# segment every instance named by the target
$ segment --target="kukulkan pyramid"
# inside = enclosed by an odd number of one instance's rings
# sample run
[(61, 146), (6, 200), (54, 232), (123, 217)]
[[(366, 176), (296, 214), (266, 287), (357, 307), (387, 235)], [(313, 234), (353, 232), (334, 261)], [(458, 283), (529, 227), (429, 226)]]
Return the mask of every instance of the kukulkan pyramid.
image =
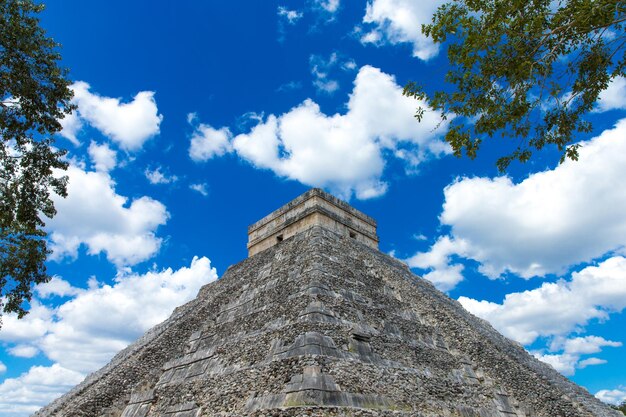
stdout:
[(379, 251), (375, 220), (319, 189), (311, 190), (249, 227), (249, 258), (229, 268), (220, 280), (202, 287), (196, 299), (175, 310), (171, 317), (114, 357), (108, 365), (91, 375), (71, 391), (34, 415), (38, 416), (175, 417), (224, 416), (366, 416), (563, 417), (620, 415), (494, 330), (488, 323), (466, 312), (463, 307), (411, 272), (403, 263)]

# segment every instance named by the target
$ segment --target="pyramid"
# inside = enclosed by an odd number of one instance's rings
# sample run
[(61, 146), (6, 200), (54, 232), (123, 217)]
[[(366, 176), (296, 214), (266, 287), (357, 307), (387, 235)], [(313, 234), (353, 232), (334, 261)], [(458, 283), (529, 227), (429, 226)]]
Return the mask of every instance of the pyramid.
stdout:
[(403, 263), (377, 250), (376, 221), (318, 188), (311, 190), (249, 227), (248, 259), (228, 268), (221, 279), (202, 288), (194, 300), (176, 309), (170, 318), (155, 327), (66, 394), (38, 412), (34, 416), (177, 417), (222, 416), (362, 416), (537, 417), (617, 416), (621, 415), (499, 333), (486, 322), (468, 313), (463, 307), (414, 274)]

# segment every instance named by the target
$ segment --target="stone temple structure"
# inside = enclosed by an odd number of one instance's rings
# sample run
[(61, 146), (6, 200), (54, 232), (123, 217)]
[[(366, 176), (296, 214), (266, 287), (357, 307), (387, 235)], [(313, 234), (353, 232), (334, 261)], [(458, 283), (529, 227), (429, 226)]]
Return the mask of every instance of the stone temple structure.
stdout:
[(202, 288), (196, 299), (176, 309), (171, 317), (114, 357), (112, 361), (62, 397), (38, 412), (35, 416), (178, 417), (220, 416), (340, 416), (537, 417), (620, 416), (582, 389), (527, 353), (522, 347), (499, 334), (488, 323), (466, 312), (461, 305), (410, 272), (404, 263), (377, 251), (376, 221), (319, 189), (313, 189), (249, 227), (249, 258), (229, 268), (221, 279)]

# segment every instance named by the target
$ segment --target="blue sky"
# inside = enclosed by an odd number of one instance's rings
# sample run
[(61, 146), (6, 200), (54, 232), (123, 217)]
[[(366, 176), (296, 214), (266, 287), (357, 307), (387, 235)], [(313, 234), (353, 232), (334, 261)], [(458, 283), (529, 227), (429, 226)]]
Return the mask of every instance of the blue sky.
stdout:
[(477, 160), (456, 159), (441, 139), (447, 128), (431, 111), (420, 125), (412, 117), (418, 103), (400, 96), (402, 85), (413, 79), (431, 91), (442, 86), (446, 65), (445, 53), (420, 35), (419, 25), (428, 21), (438, 2), (402, 0), (321, 0), (278, 2), (142, 2), (57, 0), (48, 2), (40, 18), (49, 35), (62, 44), (63, 65), (69, 68), (79, 112), (66, 120), (56, 145), (69, 150), (69, 197), (57, 200), (58, 215), (46, 224), (54, 251), (47, 263), (53, 282), (36, 288), (31, 313), (21, 321), (5, 315), (0, 333), (0, 416), (26, 416), (64, 392), (152, 326), (166, 318), (175, 307), (193, 298), (201, 286), (219, 277), (228, 266), (246, 258), (246, 226), (313, 186), (323, 187), (378, 220), (381, 250), (408, 262), (413, 269), (538, 357), (604, 400), (616, 402), (626, 398), (626, 317), (626, 187), (626, 81), (614, 80), (589, 118), (595, 130), (576, 139), (582, 142), (580, 162), (558, 165), (559, 154), (548, 148), (526, 165), (513, 164), (506, 177), (497, 174), (495, 159), (511, 150), (512, 143), (486, 142)]

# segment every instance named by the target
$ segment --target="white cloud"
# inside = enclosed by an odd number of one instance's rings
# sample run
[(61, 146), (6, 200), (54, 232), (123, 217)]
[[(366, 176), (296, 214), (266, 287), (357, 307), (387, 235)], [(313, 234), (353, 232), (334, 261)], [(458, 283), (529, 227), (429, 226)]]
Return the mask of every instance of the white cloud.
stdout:
[(438, 54), (438, 46), (421, 33), (421, 25), (430, 23), (433, 15), (437, 8), (447, 1), (437, 0), (422, 2), (411, 0), (374, 0), (368, 2), (363, 20), (363, 24), (375, 26), (370, 31), (362, 35), (361, 43), (372, 43), (378, 45), (387, 42), (391, 44), (408, 43), (413, 44), (413, 56), (426, 60), (433, 58)]
[(175, 175), (168, 175), (162, 172), (160, 167), (156, 167), (154, 170), (146, 169), (144, 173), (146, 177), (151, 184), (169, 184), (177, 181), (178, 177)]
[(411, 164), (418, 164), (426, 160), (449, 153), (449, 149), (433, 130), (440, 121), (436, 114), (427, 112), (422, 123), (417, 123), (413, 117), (417, 102), (402, 96), (402, 88), (396, 84), (394, 78), (374, 67), (364, 66), (358, 72), (345, 114), (325, 115), (317, 104), (309, 99), (280, 116), (270, 115), (246, 133), (236, 136), (231, 142), (236, 153), (258, 168), (271, 170), (279, 176), (299, 181), (308, 185), (327, 188), (347, 200), (353, 194), (362, 199), (374, 197), (383, 194), (387, 188), (387, 183), (382, 180), (386, 157), (396, 155), (395, 151), (401, 148), (412, 155)]
[(277, 12), (278, 16), (284, 18), (289, 24), (294, 25), (295, 25), (297, 21), (301, 19), (303, 17), (303, 13), (295, 10), (289, 10), (283, 6), (279, 6), (277, 10)]
[(198, 116), (196, 112), (189, 112), (186, 117), (187, 123), (192, 124), (196, 122), (198, 118)]
[(608, 346), (613, 347), (621, 347), (623, 343), (614, 341), (607, 340), (601, 337), (595, 336), (586, 336), (584, 337), (577, 337), (568, 339), (562, 338), (555, 338), (550, 347), (551, 350), (562, 350), (568, 353), (577, 354), (591, 354), (600, 352), (602, 347)]
[(113, 169), (116, 165), (116, 161), (117, 153), (113, 150), (106, 144), (99, 145), (92, 141), (88, 149), (88, 152), (93, 164), (96, 171), (100, 171), (107, 172)]
[[(17, 378), (6, 379), (0, 386), (0, 415), (22, 415), (34, 412), (81, 381), (86, 374), (100, 368), (118, 352), (140, 336), (147, 330), (170, 316), (174, 308), (194, 298), (202, 286), (217, 279), (217, 274), (209, 259), (194, 257), (189, 266), (174, 270), (170, 268), (143, 274), (120, 273), (111, 285), (96, 285), (92, 279), (89, 288), (83, 289), (71, 299), (56, 308), (46, 308), (36, 303), (39, 309), (46, 309), (45, 324), (42, 332), (31, 332), (26, 336), (16, 333), (12, 322), (16, 315), (10, 314), (3, 317), (11, 322), (8, 335), (4, 327), (0, 335), (5, 343), (27, 343), (42, 352), (55, 363), (50, 367), (34, 366), (26, 373)], [(23, 327), (33, 314), (40, 315), (37, 311), (32, 311), (17, 324)], [(22, 347), (11, 348), (16, 351)]]
[(40, 284), (35, 287), (35, 291), (38, 297), (45, 299), (54, 296), (65, 297), (78, 295), (82, 290), (79, 288), (74, 287), (67, 281), (57, 276), (53, 276), (48, 282)]
[[(372, 43), (370, 44), (379, 45), (382, 43), (382, 33), (378, 30), (373, 30), (371, 31), (361, 35), (360, 41), (365, 44)], [(361, 31), (357, 29), (356, 33), (361, 33)]]
[(335, 80), (329, 78), (329, 71), (338, 64), (339, 59), (338, 54), (334, 52), (326, 59), (319, 55), (311, 55), (309, 60), (311, 68), (311, 73), (313, 76), (313, 84), (320, 93), (331, 94), (335, 92), (339, 89), (339, 83)]
[(491, 278), (495, 278), (508, 271), (525, 278), (553, 273), (564, 273), (570, 266), (596, 259), (608, 253), (623, 253), (626, 243), (626, 187), (622, 186), (626, 173), (626, 118), (613, 128), (605, 131), (599, 136), (582, 144), (579, 161), (566, 161), (552, 170), (536, 173), (517, 184), (507, 177), (489, 178), (461, 178), (444, 189), (445, 200), (440, 218), (441, 223), (451, 227), (450, 241), (459, 248), (456, 252), (452, 249), (449, 253), (476, 260), (481, 264), (480, 271)]
[[(488, 301), (480, 301), (463, 296), (459, 298), (459, 302), (472, 313), (489, 321), (492, 325), (506, 336), (526, 345), (532, 343), (539, 337), (566, 335), (584, 326), (593, 319), (606, 320), (611, 312), (619, 312), (626, 308), (626, 258), (618, 256), (608, 259), (596, 266), (590, 266), (573, 273), (570, 280), (562, 280), (552, 283), (545, 283), (533, 290), (507, 294), (501, 304)], [(557, 342), (553, 349), (560, 348), (571, 354), (596, 353), (601, 346), (618, 346), (622, 344), (592, 336)]]
[(315, 2), (316, 6), (331, 14), (337, 12), (339, 8), (340, 4), (340, 0), (315, 0)]
[(577, 355), (565, 354), (543, 354), (534, 352), (534, 355), (537, 359), (550, 365), (557, 371), (561, 373), (566, 376), (571, 376), (575, 374), (575, 372), (579, 358)]
[(209, 195), (209, 191), (208, 186), (206, 183), (193, 183), (195, 184), (190, 184), (189, 188), (199, 193), (205, 197)]
[(150, 258), (159, 250), (162, 239), (155, 236), (156, 229), (167, 221), (169, 215), (164, 205), (146, 196), (135, 199), (129, 204), (129, 199), (116, 193), (114, 180), (107, 173), (86, 171), (71, 165), (65, 173), (69, 177), (68, 198), (53, 197), (58, 213), (54, 218), (48, 221), (47, 227), (52, 241), (53, 259), (58, 260), (66, 256), (76, 257), (80, 244), (86, 244), (89, 254), (93, 255), (104, 252), (109, 260), (119, 267), (136, 264)]
[(625, 401), (626, 401), (626, 386), (621, 386), (617, 388), (610, 390), (605, 389), (598, 391), (595, 395), (595, 397), (604, 402), (609, 404), (618, 405)]
[[(76, 82), (70, 87), (74, 92), (73, 102), (79, 107), (77, 111), (82, 121), (86, 122), (117, 143), (124, 149), (132, 151), (140, 149), (146, 141), (160, 132), (160, 124), (163, 118), (159, 113), (154, 98), (154, 92), (148, 91), (142, 91), (135, 95), (131, 102), (123, 103), (117, 98), (104, 97), (91, 92), (89, 84), (82, 82)], [(73, 127), (75, 123), (69, 120), (68, 129), (63, 135), (71, 140), (72, 135), (75, 139), (77, 129)]]
[(81, 143), (77, 138), (78, 133), (80, 132), (83, 126), (83, 123), (77, 111), (73, 111), (72, 113), (68, 115), (66, 114), (64, 118), (59, 120), (62, 127), (62, 129), (59, 134), (69, 140), (75, 145), (79, 145)]
[(593, 335), (585, 336), (565, 337), (573, 332), (581, 333), (591, 320), (607, 320), (610, 313), (621, 312), (626, 306), (626, 258), (618, 256), (606, 260), (597, 266), (590, 266), (573, 273), (570, 280), (562, 279), (553, 283), (545, 283), (535, 289), (522, 292), (507, 294), (501, 304), (484, 300), (480, 301), (462, 296), (458, 300), (468, 311), (488, 321), (504, 335), (525, 345), (531, 345), (540, 337), (552, 339), (547, 348), (530, 352), (538, 359), (547, 363), (566, 376), (572, 376), (576, 370), (589, 366), (605, 364), (606, 360), (597, 357), (581, 358), (585, 355), (600, 353), (603, 347), (622, 347), (622, 342), (609, 340)]
[(7, 368), (5, 364), (0, 361), (0, 375), (6, 372)]
[(29, 313), (20, 320), (15, 314), (4, 314), (2, 318), (2, 329), (0, 332), (0, 341), (15, 343), (26, 343), (45, 335), (54, 312), (44, 306), (34, 298), (30, 304)]
[(31, 358), (37, 355), (40, 351), (35, 347), (30, 345), (20, 344), (7, 349), (10, 355), (18, 357)]
[(352, 71), (356, 69), (358, 67), (357, 66), (356, 62), (352, 59), (349, 59), (341, 64), (341, 68), (345, 71)]
[(537, 358), (551, 365), (558, 371), (567, 376), (575, 375), (576, 369), (583, 369), (589, 366), (602, 365), (608, 363), (604, 359), (593, 357), (582, 359), (581, 356), (584, 355), (601, 352), (603, 347), (621, 347), (623, 343), (608, 340), (597, 336), (591, 336), (568, 338), (557, 336), (553, 340), (548, 349), (551, 352), (561, 351), (561, 353), (545, 353), (540, 351), (532, 352)]
[(290, 10), (283, 6), (279, 6), (277, 10), (278, 18), (278, 33), (279, 35), (277, 40), (281, 43), (285, 41), (286, 37), (287, 30), (287, 26), (293, 26), (303, 17), (303, 13), (296, 10)]
[(428, 252), (419, 253), (404, 261), (412, 268), (417, 268), (428, 271), (423, 277), (431, 282), (439, 289), (443, 291), (450, 290), (463, 280), (462, 272), (464, 267), (461, 263), (451, 264), (451, 256), (464, 253), (463, 242), (455, 241), (451, 240), (448, 236), (441, 236)]
[(606, 360), (593, 357), (591, 358), (585, 359), (580, 361), (577, 365), (579, 369), (583, 369), (589, 366), (600, 365), (608, 363)]
[(356, 69), (356, 63), (354, 60), (340, 56), (337, 52), (333, 52), (326, 58), (320, 55), (310, 55), (309, 62), (313, 79), (313, 83), (318, 93), (328, 94), (332, 94), (338, 90), (340, 86), (337, 80), (331, 79), (329, 74), (333, 69), (338, 68), (344, 71), (352, 71)]
[(42, 406), (50, 402), (80, 382), (85, 376), (81, 373), (66, 369), (57, 364), (50, 366), (34, 366), (27, 372), (16, 378), (8, 378), (0, 384), (0, 415), (7, 417), (21, 416), (32, 414)]
[(617, 77), (612, 80), (608, 86), (608, 88), (600, 93), (595, 111), (602, 112), (617, 109), (626, 109), (626, 78), (622, 77)]
[(216, 270), (210, 266), (210, 259), (194, 257), (189, 267), (183, 267), (175, 271), (170, 268), (159, 271), (152, 271), (142, 275), (134, 274), (120, 274), (113, 285), (103, 285), (85, 291), (59, 307), (45, 335), (38, 339), (39, 347), (47, 357), (69, 369), (84, 372), (89, 372), (103, 365), (118, 351), (123, 348), (153, 326), (167, 318), (174, 308), (195, 297), (201, 286), (217, 279)]
[(579, 355), (567, 353), (557, 354), (546, 354), (535, 352), (532, 354), (538, 359), (552, 366), (557, 371), (566, 376), (570, 376), (574, 375), (577, 369), (583, 369), (589, 366), (600, 365), (607, 364), (606, 360), (593, 357), (581, 360)]
[(336, 80), (331, 80), (324, 77), (316, 77), (312, 84), (316, 87), (318, 92), (322, 92), (327, 94), (331, 94), (338, 90), (340, 86)]
[(208, 125), (204, 124), (199, 124), (195, 129), (192, 135), (189, 150), (189, 155), (193, 161), (205, 161), (217, 156), (221, 156), (231, 151), (231, 142), (232, 134), (228, 128), (215, 129)]

